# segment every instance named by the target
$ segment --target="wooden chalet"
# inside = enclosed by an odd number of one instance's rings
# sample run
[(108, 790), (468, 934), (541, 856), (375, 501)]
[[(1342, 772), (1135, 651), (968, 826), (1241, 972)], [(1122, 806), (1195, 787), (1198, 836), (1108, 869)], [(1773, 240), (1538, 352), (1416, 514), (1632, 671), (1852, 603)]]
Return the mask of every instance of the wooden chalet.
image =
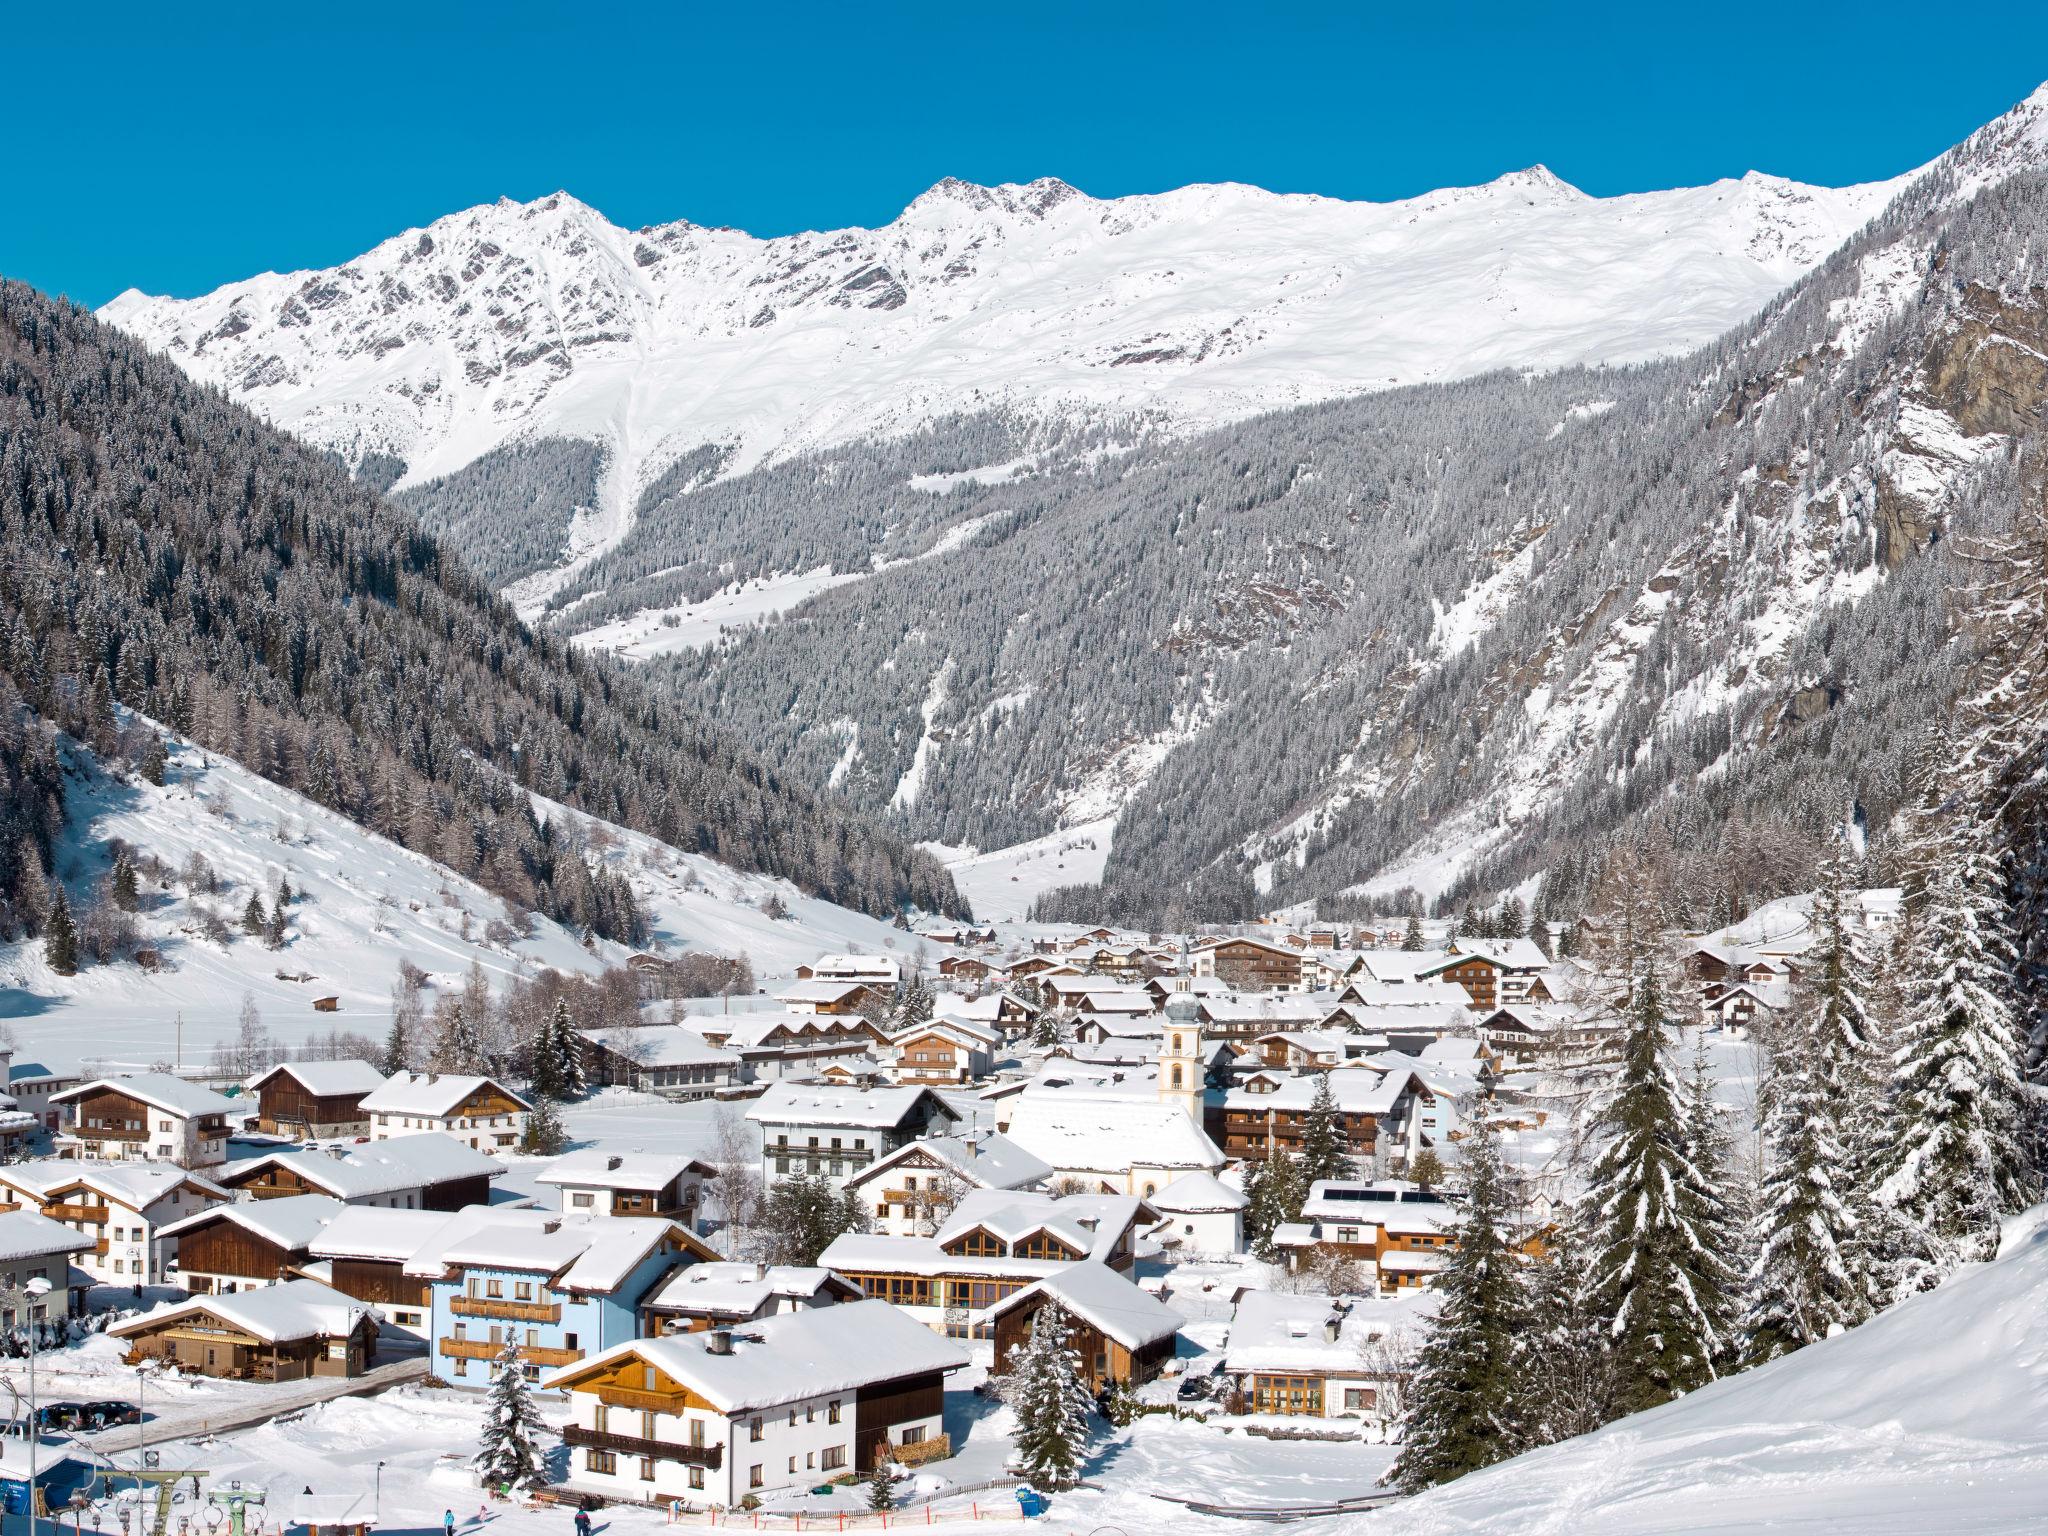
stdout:
[(1079, 1358), (1082, 1376), (1091, 1390), (1098, 1392), (1115, 1382), (1136, 1385), (1154, 1379), (1173, 1356), (1182, 1317), (1120, 1274), (1098, 1263), (1074, 1263), (996, 1303), (987, 1313), (993, 1325), (995, 1373), (1001, 1374), (1014, 1352), (1029, 1341), (1035, 1317), (1046, 1305), (1057, 1304), (1073, 1326), (1069, 1346)]
[(376, 1362), (378, 1323), (367, 1307), (327, 1285), (308, 1279), (295, 1279), (284, 1283), (230, 1294), (207, 1295), (164, 1305), (145, 1315), (114, 1324), (106, 1331), (130, 1344), (129, 1364), (154, 1360), (215, 1378), (276, 1382), (361, 1375)]
[(274, 1284), (300, 1272), (309, 1261), (308, 1247), (328, 1221), (344, 1209), (342, 1202), (324, 1194), (309, 1194), (259, 1201), (219, 1204), (164, 1227), (162, 1236), (176, 1239), (178, 1280), (194, 1294), (227, 1293)]
[(364, 1098), (383, 1084), (386, 1076), (370, 1063), (354, 1060), (281, 1063), (251, 1079), (248, 1086), (258, 1102), (256, 1127), (264, 1133), (302, 1139), (326, 1139), (368, 1134), (370, 1118), (361, 1106)]

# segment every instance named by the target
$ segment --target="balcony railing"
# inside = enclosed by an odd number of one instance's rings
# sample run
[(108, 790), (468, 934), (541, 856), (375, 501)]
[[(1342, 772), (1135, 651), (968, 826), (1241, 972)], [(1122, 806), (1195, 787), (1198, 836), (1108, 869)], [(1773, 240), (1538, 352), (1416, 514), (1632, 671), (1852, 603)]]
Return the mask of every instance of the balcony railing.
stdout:
[(52, 1203), (42, 1206), (42, 1214), (51, 1219), (59, 1221), (103, 1225), (109, 1220), (110, 1212), (107, 1206), (69, 1203)]
[(673, 1413), (678, 1410), (678, 1400), (670, 1395), (656, 1392), (609, 1386), (599, 1386), (588, 1390), (602, 1403), (608, 1406), (631, 1410)]
[(624, 1455), (662, 1459), (715, 1470), (722, 1465), (723, 1445), (695, 1445), (598, 1431), (570, 1424), (561, 1433), (565, 1445), (609, 1451)]
[(450, 1300), (450, 1312), (459, 1316), (554, 1324), (561, 1320), (561, 1307), (559, 1303), (545, 1303), (459, 1295)]
[[(504, 1341), (496, 1343), (485, 1340), (442, 1338), (437, 1342), (437, 1350), (443, 1357), (469, 1359), (494, 1360), (504, 1351)], [(557, 1367), (573, 1364), (585, 1357), (582, 1349), (569, 1349), (531, 1345), (520, 1345), (516, 1355), (520, 1361), (547, 1367)]]

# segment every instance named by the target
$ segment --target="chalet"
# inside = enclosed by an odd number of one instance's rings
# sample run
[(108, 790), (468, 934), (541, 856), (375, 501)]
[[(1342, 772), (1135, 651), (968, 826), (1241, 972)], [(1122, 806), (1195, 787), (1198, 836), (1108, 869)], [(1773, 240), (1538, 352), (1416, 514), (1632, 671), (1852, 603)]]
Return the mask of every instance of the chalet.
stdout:
[(807, 1171), (841, 1185), (882, 1155), (930, 1132), (948, 1132), (958, 1117), (933, 1090), (916, 1085), (864, 1090), (784, 1083), (776, 1083), (747, 1109), (747, 1119), (761, 1127), (763, 1142), (763, 1177), (768, 1181)]
[(832, 1241), (819, 1262), (840, 1272), (872, 1298), (888, 1300), (928, 1326), (957, 1337), (990, 1337), (992, 1329), (987, 1309), (1062, 1267), (1086, 1261), (1125, 1274), (1134, 1264), (1138, 1234), (1158, 1221), (1156, 1210), (1134, 1196), (1059, 1196), (990, 1190), (966, 1194), (932, 1237), (895, 1237), (850, 1232)]
[(732, 1086), (741, 1076), (741, 1058), (737, 1052), (711, 1045), (699, 1031), (675, 1025), (643, 1025), (579, 1032), (587, 1080), (596, 1085), (616, 1085), (681, 1101), (709, 1098)]
[[(27, 1209), (0, 1210), (0, 1328), (11, 1334), (19, 1322), (51, 1316), (75, 1316), (81, 1314), (93, 1277), (73, 1264), (71, 1259), (92, 1249), (95, 1243), (74, 1228)], [(52, 1288), (44, 1298), (32, 1297), (25, 1288), (31, 1280), (45, 1280)]]
[(1711, 983), (1702, 988), (1701, 1019), (1704, 1024), (1741, 1036), (1757, 1025), (1783, 1013), (1792, 1006), (1792, 988), (1784, 982), (1742, 982), (1738, 983)]
[(385, 1075), (372, 1064), (358, 1060), (328, 1060), (311, 1062), (284, 1062), (251, 1078), (247, 1086), (258, 1102), (257, 1128), (266, 1133), (304, 1141), (368, 1135), (369, 1117), (362, 1109), (363, 1099), (385, 1082)]
[[(1370, 1159), (1385, 1140), (1390, 1150), (1419, 1151), (1419, 1136), (1403, 1137), (1413, 1126), (1413, 1098), (1425, 1091), (1409, 1072), (1382, 1072), (1359, 1066), (1337, 1070), (1319, 1076), (1291, 1076), (1265, 1092), (1266, 1084), (1232, 1089), (1224, 1099), (1225, 1151), (1232, 1157), (1259, 1161), (1283, 1149), (1298, 1156), (1309, 1113), (1320, 1082), (1327, 1077), (1344, 1135), (1347, 1156)], [(1401, 1148), (1404, 1139), (1417, 1143)]]
[(1143, 984), (1143, 988), (1154, 1001), (1155, 1011), (1163, 1011), (1170, 996), (1174, 994), (1185, 994), (1199, 1000), (1230, 995), (1230, 988), (1217, 977), (1199, 978), (1181, 975), (1149, 977)]
[(1229, 994), (1196, 998), (1196, 1009), (1205, 1039), (1227, 1042), (1247, 1048), (1261, 1036), (1284, 1029), (1315, 1029), (1330, 1011), (1327, 1002), (1318, 998), (1270, 993), (1246, 997)]
[(1040, 1011), (1037, 1004), (1011, 991), (997, 990), (971, 996), (952, 992), (939, 992), (933, 999), (933, 1015), (960, 1019), (998, 1032), (1006, 1038), (1014, 1038), (1028, 1030)]
[(1148, 1018), (1156, 1015), (1158, 1008), (1151, 994), (1142, 987), (1103, 988), (1099, 984), (1079, 992), (1071, 1001), (1077, 1012), (1084, 1017), (1111, 1017)]
[(1158, 1016), (1151, 1013), (1135, 1014), (1107, 1011), (1099, 1014), (1085, 1014), (1075, 1020), (1072, 1033), (1075, 1044), (1099, 1049), (1128, 1044), (1134, 1048), (1117, 1053), (1120, 1059), (1136, 1062), (1148, 1061), (1158, 1057), (1163, 1025)]
[(440, 1131), (478, 1150), (512, 1151), (522, 1138), (531, 1104), (490, 1077), (399, 1071), (363, 1099), (363, 1108), (370, 1115), (372, 1140), (378, 1141), (422, 1131)]
[(1013, 962), (1007, 967), (1010, 980), (1014, 983), (1034, 982), (1045, 974), (1061, 972), (1080, 974), (1079, 970), (1061, 959), (1048, 954), (1036, 954)]
[(344, 1203), (401, 1210), (451, 1211), (490, 1201), (492, 1183), (507, 1171), (503, 1162), (444, 1132), (416, 1132), (356, 1146), (277, 1151), (223, 1165), (217, 1181), (237, 1197), (261, 1201), (308, 1194), (328, 1195)]
[(10, 1055), (6, 1081), (6, 1093), (14, 1102), (14, 1107), (33, 1116), (41, 1129), (56, 1132), (61, 1128), (62, 1112), (53, 1102), (54, 1098), (78, 1086), (85, 1079), (78, 1073), (56, 1073), (37, 1063), (13, 1064)]
[(1186, 1174), (1148, 1199), (1163, 1220), (1151, 1236), (1183, 1257), (1235, 1255), (1244, 1251), (1243, 1214), (1250, 1202), (1242, 1192), (1224, 1184), (1211, 1173), (1200, 1171)]
[(718, 1329), (627, 1340), (546, 1377), (544, 1386), (567, 1393), (572, 1409), (561, 1436), (571, 1455), (567, 1487), (611, 1499), (723, 1509), (865, 1473), (884, 1450), (894, 1461), (916, 1464), (951, 1454), (943, 1426), (943, 1377), (969, 1364), (965, 1352), (882, 1303), (863, 1301), (764, 1318), (738, 1330)]
[(710, 1261), (693, 1264), (674, 1273), (644, 1304), (645, 1334), (692, 1332), (711, 1328), (740, 1326), (767, 1317), (863, 1299), (863, 1291), (849, 1279), (821, 1266), (769, 1265), (755, 1262)]
[(861, 1015), (865, 1009), (886, 1007), (892, 1000), (892, 993), (869, 982), (813, 980), (796, 982), (776, 995), (776, 1000), (792, 1013), (843, 1016)]
[(144, 1073), (91, 1080), (49, 1099), (63, 1114), (63, 1128), (57, 1143), (61, 1155), (116, 1160), (139, 1159), (172, 1163), (188, 1169), (212, 1168), (225, 1160), (229, 1116), (236, 1106), (219, 1094), (166, 1073)]
[(163, 1236), (178, 1241), (177, 1282), (193, 1294), (227, 1293), (275, 1284), (300, 1272), (309, 1261), (309, 1246), (326, 1224), (345, 1208), (339, 1200), (318, 1193), (217, 1205), (164, 1227)]
[(887, 1045), (888, 1033), (860, 1014), (834, 1015), (775, 1011), (744, 1014), (704, 1020), (700, 1032), (711, 1045), (730, 1052), (739, 1060), (737, 1080), (749, 1083), (808, 1077), (827, 1065), (857, 1057)]
[(994, 1372), (1003, 1373), (1015, 1352), (1029, 1342), (1034, 1321), (1045, 1305), (1057, 1305), (1070, 1321), (1069, 1347), (1078, 1355), (1081, 1377), (1092, 1391), (1098, 1392), (1117, 1382), (1135, 1386), (1154, 1379), (1173, 1356), (1183, 1318), (1123, 1275), (1100, 1264), (1076, 1263), (1062, 1268), (987, 1309), (992, 1328)]
[(1364, 1032), (1317, 1030), (1282, 1030), (1255, 1037), (1251, 1044), (1258, 1060), (1270, 1067), (1296, 1072), (1328, 1070), (1345, 1064), (1371, 1052), (1374, 1037)]
[(890, 956), (837, 954), (823, 956), (816, 961), (797, 967), (794, 974), (798, 981), (859, 982), (892, 997), (899, 988), (902, 978), (901, 962)]
[(1531, 939), (1481, 940), (1461, 938), (1431, 964), (1416, 971), (1414, 980), (1441, 979), (1457, 983), (1468, 993), (1470, 1009), (1487, 1013), (1499, 1006), (1536, 1000), (1531, 993), (1544, 987), (1541, 978), (1552, 962)]
[(344, 1206), (308, 1244), (306, 1273), (372, 1308), (384, 1328), (424, 1339), (430, 1324), (433, 1292), (429, 1278), (406, 1274), (407, 1262), (430, 1246), (457, 1218), (444, 1211), (396, 1210), (367, 1206)]
[(513, 1341), (528, 1375), (536, 1379), (543, 1369), (572, 1363), (637, 1335), (643, 1303), (675, 1271), (693, 1262), (720, 1257), (680, 1224), (663, 1218), (586, 1217), (534, 1210), (477, 1210), (461, 1213), (405, 1263), (406, 1276), (430, 1281), (430, 1369), (439, 1380), (459, 1385), (486, 1385), (492, 1361)]
[(1373, 1181), (1315, 1180), (1298, 1222), (1284, 1224), (1275, 1234), (1275, 1244), (1287, 1252), (1288, 1268), (1296, 1268), (1307, 1253), (1321, 1249), (1376, 1268), (1380, 1291), (1391, 1294), (1421, 1286), (1445, 1265), (1455, 1242), (1456, 1211), (1435, 1192), (1398, 1180)]
[(890, 1074), (897, 1083), (931, 1085), (962, 1084), (988, 1076), (994, 1069), (994, 1054), (999, 1042), (997, 1033), (967, 1021), (935, 1016), (924, 1024), (912, 1026), (893, 1037), (894, 1059)]
[(974, 955), (949, 955), (939, 960), (935, 969), (941, 977), (955, 981), (978, 982), (1001, 978), (1003, 973), (993, 962)]
[(553, 1161), (539, 1174), (537, 1182), (556, 1190), (558, 1208), (567, 1213), (606, 1216), (662, 1217), (694, 1229), (705, 1179), (717, 1177), (712, 1165), (680, 1153), (613, 1153), (595, 1148), (570, 1153)]
[(1777, 982), (1786, 979), (1788, 972), (1783, 961), (1743, 946), (1702, 940), (1683, 956), (1682, 963), (1686, 976), (1703, 986)]
[(1493, 1053), (1503, 1071), (1549, 1066), (1578, 1065), (1597, 1059), (1619, 1044), (1618, 1021), (1583, 1007), (1559, 1004), (1523, 1004), (1494, 1010), (1479, 1021), (1478, 1039)]
[(939, 1230), (964, 1194), (973, 1189), (1022, 1190), (1040, 1186), (1054, 1170), (1002, 1133), (977, 1129), (954, 1135), (914, 1140), (877, 1159), (847, 1181), (844, 1187), (872, 1212), (873, 1229), (890, 1236), (925, 1236)]
[(0, 1209), (29, 1208), (76, 1231), (91, 1244), (79, 1252), (78, 1263), (98, 1285), (154, 1285), (164, 1283), (177, 1249), (177, 1239), (163, 1236), (164, 1227), (190, 1214), (230, 1198), (227, 1191), (209, 1179), (173, 1165), (138, 1162), (98, 1163), (75, 1159), (11, 1164), (0, 1168)]
[(376, 1362), (378, 1324), (368, 1307), (315, 1280), (294, 1279), (282, 1284), (228, 1294), (211, 1294), (166, 1304), (145, 1315), (114, 1324), (106, 1331), (130, 1344), (130, 1361), (156, 1360), (211, 1377), (271, 1382), (359, 1376)]
[[(1371, 1362), (1370, 1344), (1389, 1335), (1389, 1323), (1368, 1324), (1357, 1299), (1251, 1290), (1239, 1298), (1224, 1351), (1223, 1370), (1234, 1379), (1241, 1412), (1307, 1417), (1381, 1419), (1380, 1396), (1394, 1383), (1384, 1374), (1390, 1367)], [(1405, 1375), (1405, 1365), (1390, 1368)]]
[(1085, 1189), (1149, 1196), (1192, 1171), (1220, 1172), (1227, 1162), (1223, 1152), (1179, 1104), (1159, 1100), (1156, 1085), (1145, 1082), (1140, 1093), (1118, 1091), (1121, 1085), (1075, 1086), (1067, 1088), (1034, 1085), (1009, 1102), (1006, 1132), (1014, 1142), (1054, 1169), (1054, 1181), (1068, 1180)]
[(1302, 985), (1301, 952), (1292, 945), (1262, 938), (1241, 936), (1211, 940), (1190, 951), (1190, 967), (1195, 977), (1216, 977), (1239, 991), (1297, 991)]

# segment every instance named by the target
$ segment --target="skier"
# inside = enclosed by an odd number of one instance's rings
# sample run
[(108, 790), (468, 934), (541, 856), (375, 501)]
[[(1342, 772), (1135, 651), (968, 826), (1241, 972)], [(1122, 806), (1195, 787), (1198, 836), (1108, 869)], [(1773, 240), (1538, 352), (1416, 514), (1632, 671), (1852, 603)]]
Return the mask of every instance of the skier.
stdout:
[(592, 1530), (592, 1520), (587, 1510), (579, 1508), (576, 1512), (574, 1521), (576, 1536), (591, 1536)]
[(442, 1525), (445, 1536), (454, 1536), (456, 1525), (456, 1519), (451, 1508), (444, 1510)]

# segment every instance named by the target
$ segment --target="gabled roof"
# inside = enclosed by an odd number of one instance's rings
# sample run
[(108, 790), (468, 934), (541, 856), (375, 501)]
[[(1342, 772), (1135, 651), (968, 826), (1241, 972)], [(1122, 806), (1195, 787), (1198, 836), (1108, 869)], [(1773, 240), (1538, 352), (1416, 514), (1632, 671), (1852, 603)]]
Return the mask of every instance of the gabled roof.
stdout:
[(314, 1097), (335, 1097), (372, 1092), (384, 1083), (386, 1075), (371, 1063), (355, 1059), (295, 1061), (282, 1062), (248, 1079), (246, 1086), (254, 1093), (278, 1076), (289, 1076)]
[(301, 1278), (231, 1293), (199, 1295), (187, 1301), (163, 1305), (146, 1314), (114, 1324), (106, 1331), (120, 1338), (148, 1332), (187, 1316), (212, 1316), (273, 1345), (306, 1339), (348, 1336), (371, 1314), (368, 1306), (320, 1282)]
[(1061, 1269), (988, 1308), (985, 1314), (990, 1320), (1045, 1299), (1056, 1303), (1066, 1312), (1128, 1349), (1136, 1350), (1174, 1336), (1186, 1319), (1115, 1271), (1101, 1264), (1077, 1263)]
[[(1343, 1113), (1384, 1115), (1392, 1111), (1408, 1088), (1413, 1076), (1405, 1071), (1381, 1072), (1367, 1067), (1337, 1068), (1327, 1073), (1337, 1108)], [(1255, 1093), (1235, 1088), (1225, 1095), (1225, 1105), (1233, 1108), (1307, 1110), (1313, 1102), (1321, 1074), (1290, 1076), (1271, 1092)]]
[(358, 1201), (475, 1177), (500, 1178), (507, 1169), (500, 1161), (445, 1134), (431, 1130), (329, 1151), (298, 1149), (272, 1152), (232, 1163), (221, 1174), (237, 1189), (268, 1168), (290, 1169), (303, 1181), (344, 1201)]
[(1225, 1351), (1224, 1368), (1231, 1373), (1309, 1371), (1354, 1376), (1367, 1374), (1359, 1351), (1359, 1343), (1388, 1331), (1386, 1325), (1369, 1326), (1352, 1298), (1290, 1294), (1259, 1290), (1246, 1292), (1238, 1302)]
[(81, 1184), (140, 1212), (178, 1188), (188, 1186), (215, 1199), (230, 1199), (229, 1191), (207, 1178), (170, 1163), (142, 1160), (109, 1161), (78, 1159), (52, 1159), (0, 1166), (0, 1180), (47, 1200), (51, 1192)]
[(485, 1087), (492, 1088), (524, 1109), (531, 1109), (531, 1104), (495, 1078), (460, 1074), (412, 1073), (402, 1071), (394, 1074), (362, 1101), (362, 1109), (374, 1113), (412, 1115), (434, 1118), (449, 1116), (472, 1094)]
[(1486, 959), (1503, 969), (1518, 971), (1540, 971), (1548, 968), (1553, 962), (1534, 941), (1527, 938), (1499, 939), (1482, 939), (1461, 937), (1454, 942), (1462, 955)]
[(1072, 1195), (1059, 1197), (1037, 1192), (976, 1189), (961, 1197), (933, 1237), (941, 1247), (978, 1228), (1011, 1245), (1040, 1233), (1050, 1235), (1086, 1259), (1107, 1261), (1120, 1234), (1135, 1225), (1145, 1225), (1156, 1219), (1156, 1211), (1142, 1198), (1130, 1195)]
[(797, 1123), (891, 1129), (904, 1125), (926, 1100), (950, 1117), (953, 1112), (927, 1088), (915, 1086), (860, 1088), (776, 1082), (749, 1109), (745, 1118), (758, 1123)]
[(1033, 1155), (1059, 1169), (1124, 1174), (1134, 1167), (1219, 1170), (1227, 1161), (1219, 1148), (1177, 1105), (1127, 1094), (1033, 1086), (1015, 1099), (1007, 1134)]
[(720, 1256), (679, 1224), (662, 1218), (569, 1215), (535, 1210), (484, 1211), (484, 1219), (450, 1234), (445, 1242), (438, 1237), (405, 1263), (406, 1274), (436, 1278), (466, 1267), (533, 1272), (550, 1277), (551, 1283), (562, 1289), (609, 1294), (664, 1240), (707, 1260)]
[(642, 1067), (707, 1066), (737, 1066), (739, 1058), (733, 1051), (711, 1046), (698, 1031), (677, 1025), (656, 1025), (618, 1027), (578, 1032), (582, 1039)]
[(305, 1249), (330, 1221), (346, 1208), (342, 1202), (328, 1195), (304, 1194), (271, 1199), (219, 1204), (161, 1227), (160, 1236), (180, 1235), (202, 1225), (223, 1221), (250, 1232), (282, 1248), (295, 1251)]
[[(450, 1225), (450, 1212), (398, 1209), (369, 1206), (344, 1206), (308, 1245), (309, 1258), (317, 1260), (343, 1258), (403, 1263), (425, 1248), (439, 1232)], [(480, 1212), (488, 1208), (472, 1207)]]
[(1190, 953), (1197, 954), (1235, 945), (1252, 945), (1276, 954), (1298, 959), (1302, 952), (1299, 948), (1286, 943), (1253, 936), (1238, 935), (1217, 937), (1205, 940), (1192, 946)]
[(968, 1021), (937, 1015), (923, 1023), (909, 1026), (889, 1037), (891, 1045), (902, 1048), (928, 1036), (939, 1037), (970, 1050), (989, 1050), (998, 1043), (999, 1038), (995, 1033)]
[(785, 1003), (802, 1002), (828, 1004), (840, 1002), (857, 992), (874, 990), (874, 983), (869, 981), (817, 979), (792, 983), (776, 995), (777, 1000)]
[(945, 1373), (968, 1365), (964, 1350), (885, 1301), (867, 1300), (759, 1319), (731, 1333), (731, 1353), (713, 1355), (711, 1331), (630, 1340), (546, 1376), (543, 1387), (565, 1390), (621, 1359), (632, 1358), (651, 1366), (728, 1414), (776, 1407), (795, 1400), (831, 1393), (851, 1393), (862, 1387), (910, 1376)]
[(747, 1318), (773, 1299), (809, 1301), (822, 1296), (833, 1302), (859, 1301), (864, 1296), (858, 1286), (835, 1271), (822, 1266), (765, 1265), (752, 1262), (712, 1261), (693, 1264), (676, 1272), (643, 1303), (648, 1309)]
[(904, 1163), (923, 1155), (937, 1160), (969, 1184), (981, 1188), (1012, 1190), (1050, 1179), (1054, 1170), (1003, 1133), (976, 1129), (956, 1136), (915, 1139), (876, 1159), (847, 1181), (847, 1188), (858, 1188), (886, 1177)]
[(96, 1240), (62, 1223), (28, 1210), (15, 1210), (0, 1213), (0, 1261), (11, 1262), (70, 1254), (94, 1248)]
[[(186, 1118), (229, 1114), (236, 1108), (231, 1101), (207, 1088), (166, 1073), (147, 1072), (95, 1078), (69, 1090), (51, 1096), (50, 1103), (66, 1103), (103, 1090), (122, 1094), (170, 1114)], [(83, 1139), (92, 1139), (88, 1131)]]
[(1160, 1213), (1172, 1215), (1239, 1211), (1248, 1208), (1248, 1198), (1240, 1191), (1225, 1185), (1210, 1172), (1199, 1170), (1179, 1177), (1147, 1200)]
[(608, 1153), (599, 1147), (575, 1151), (553, 1160), (537, 1177), (537, 1183), (558, 1186), (591, 1186), (616, 1189), (656, 1191), (666, 1187), (684, 1174), (694, 1172), (701, 1177), (716, 1177), (716, 1169), (708, 1163), (681, 1153)]

